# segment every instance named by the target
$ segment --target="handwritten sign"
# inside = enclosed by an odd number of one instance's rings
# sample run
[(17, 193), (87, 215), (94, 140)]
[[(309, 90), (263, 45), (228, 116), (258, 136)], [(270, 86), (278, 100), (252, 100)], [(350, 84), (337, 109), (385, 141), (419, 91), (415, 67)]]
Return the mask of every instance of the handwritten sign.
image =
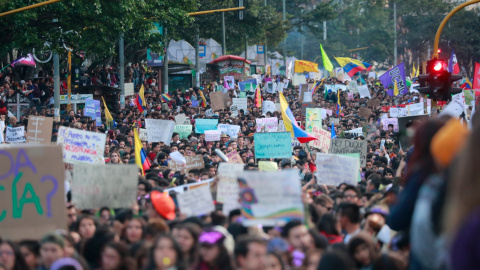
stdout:
[(267, 112), (269, 112), (273, 113), (277, 111), (277, 109), (274, 102), (268, 100), (264, 100), (262, 103), (262, 114), (267, 114)]
[(457, 118), (464, 112), (465, 102), (465, 98), (462, 91), (462, 93), (457, 94), (452, 96), (452, 99), (448, 105), (440, 112), (438, 116), (449, 115), (453, 117)]
[(359, 168), (359, 163), (357, 158), (331, 154), (317, 153), (316, 160), (317, 174), (316, 172), (317, 180), (318, 184), (332, 185), (336, 186), (340, 184), (345, 183), (353, 185), (356, 185), (357, 183)]
[(368, 117), (372, 114), (372, 110), (368, 108), (364, 107), (360, 107), (362, 108), (359, 108), (358, 113), (359, 116), (364, 118), (368, 119)]
[(240, 130), (240, 126), (236, 125), (220, 124), (218, 124), (217, 129), (218, 130), (228, 135), (232, 138), (237, 138)]
[(291, 145), (291, 134), (288, 132), (278, 132), (276, 133), (255, 133), (254, 136), (255, 158), (289, 158), (292, 156)]
[(39, 239), (45, 234), (60, 229), (66, 229), (64, 178), (64, 168), (62, 160), (62, 151), (60, 146), (50, 145), (34, 145), (27, 147), (14, 147), (2, 149), (0, 153), (0, 189), (1, 193), (0, 208), (0, 231), (2, 235), (13, 241), (27, 239)]
[(104, 206), (112, 208), (129, 208), (136, 199), (138, 179), (138, 165), (116, 165), (112, 164), (96, 165), (76, 164), (73, 169), (72, 194), (72, 201), (78, 209), (87, 209), (100, 208)]
[(182, 139), (187, 139), (188, 137), (192, 132), (192, 125), (175, 125), (174, 130), (175, 133), (176, 131), (179, 135), (181, 140)]
[[(322, 109), (320, 108), (307, 108), (306, 111), (306, 121), (313, 122), (320, 122), (320, 126), (322, 122)], [(325, 112), (325, 118), (326, 116), (326, 110)]]
[(147, 127), (147, 132), (148, 142), (152, 143), (153, 142), (162, 142), (169, 146), (170, 144), (175, 124), (175, 122), (174, 121), (154, 119), (145, 119), (146, 129)]
[(98, 133), (63, 127), (60, 127), (57, 140), (57, 144), (61, 144), (63, 147), (63, 159), (65, 163), (71, 163), (76, 164), (80, 163), (95, 164), (104, 164), (103, 156), (105, 147), (106, 138), (106, 134), (102, 133)]
[(174, 171), (183, 171), (181, 170), (188, 172), (191, 170), (196, 169), (202, 169), (205, 167), (203, 157), (202, 155), (195, 155), (193, 156), (185, 156), (186, 162), (186, 166), (182, 165), (183, 164), (178, 164), (173, 161), (172, 160), (168, 161), (168, 167)]
[(223, 96), (222, 92), (213, 92), (211, 93), (210, 94), (210, 98), (211, 104), (213, 111), (223, 110), (225, 107), (224, 101), (223, 100)]
[(268, 118), (257, 118), (256, 121), (256, 132), (277, 132), (278, 128), (278, 118), (276, 117), (272, 117)]
[(195, 126), (195, 133), (202, 134), (206, 131), (204, 130), (216, 130), (217, 128), (218, 123), (218, 119), (196, 119)]
[(314, 140), (309, 142), (309, 146), (317, 148), (322, 150), (327, 153), (329, 152), (331, 141), (331, 132), (324, 130), (321, 125), (317, 125), (320, 123), (313, 122), (311, 125), (312, 129), (308, 132), (312, 135), (314, 136), (319, 140)]
[(27, 142), (38, 143), (49, 144), (51, 141), (53, 122), (53, 118), (49, 117), (36, 116), (30, 115), (28, 120)]
[(215, 207), (209, 185), (206, 185), (195, 188), (196, 189), (191, 189), (186, 192), (177, 194), (177, 198), (180, 212), (188, 217), (195, 216), (199, 216), (207, 214), (214, 211)]
[(217, 130), (205, 130), (204, 135), (205, 133), (205, 141), (210, 142), (216, 141), (220, 141), (221, 131)]
[(398, 122), (398, 118), (382, 118), (381, 120), (383, 128), (383, 130), (388, 130), (388, 125), (391, 124), (395, 127), (392, 129), (396, 132), (400, 131), (399, 130)]
[(234, 150), (226, 154), (227, 158), (228, 156), (228, 162), (231, 163), (243, 164), (243, 161), (241, 157), (236, 150)]
[(239, 174), (238, 178), (241, 210), (242, 215), (244, 219), (242, 223), (245, 226), (251, 226), (261, 224), (264, 226), (282, 226), (286, 223), (292, 220), (303, 220), (304, 214), (304, 209), (301, 197), (301, 188), (298, 170), (286, 170), (277, 172), (259, 172), (245, 171)]
[(232, 105), (236, 105), (238, 110), (244, 109), (242, 110), (246, 111), (248, 110), (247, 103), (247, 98), (232, 98)]
[(367, 141), (356, 140), (342, 139), (332, 139), (331, 142), (331, 146), (329, 152), (333, 154), (356, 153), (360, 153), (361, 168), (366, 166), (367, 145)]
[(86, 99), (85, 102), (85, 106), (84, 115), (90, 117), (94, 120), (96, 121), (96, 126), (100, 126), (102, 125), (101, 116), (101, 112), (100, 101), (98, 100), (90, 99)]
[(10, 143), (14, 143), (25, 142), (25, 133), (24, 126), (14, 127), (8, 127), (7, 125), (6, 130), (6, 137), (5, 142)]
[(185, 125), (185, 124), (188, 120), (188, 124), (190, 124), (190, 122), (187, 118), (185, 114), (179, 114), (175, 116), (175, 121), (176, 125)]
[(267, 172), (271, 172), (278, 171), (278, 165), (276, 162), (268, 161), (258, 161), (259, 172), (260, 171)]
[(217, 187), (217, 195), (216, 200), (220, 202), (224, 202), (228, 200), (238, 201), (238, 189), (237, 174), (243, 172), (244, 168), (243, 164), (231, 163), (221, 162), (218, 167), (217, 173), (219, 180)]
[(363, 85), (358, 87), (358, 91), (360, 95), (360, 98), (368, 98), (370, 99), (371, 97), (370, 92), (368, 86), (369, 85)]
[(422, 103), (414, 103), (416, 104), (411, 104), (406, 106), (407, 111), (407, 115), (411, 116), (422, 115), (424, 114), (424, 104)]
[(139, 137), (141, 141), (148, 141), (147, 133), (147, 129), (140, 128), (139, 131)]

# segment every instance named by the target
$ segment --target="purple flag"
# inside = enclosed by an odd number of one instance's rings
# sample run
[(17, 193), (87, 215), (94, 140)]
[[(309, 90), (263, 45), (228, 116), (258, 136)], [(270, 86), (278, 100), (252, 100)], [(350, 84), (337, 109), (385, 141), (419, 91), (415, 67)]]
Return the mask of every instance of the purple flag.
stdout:
[(406, 79), (405, 72), (404, 63), (402, 63), (389, 70), (381, 76), (379, 78), (385, 89), (385, 90), (389, 96), (394, 96), (394, 86), (396, 80), (397, 84), (400, 94), (404, 95), (408, 94), (409, 90), (406, 83)]

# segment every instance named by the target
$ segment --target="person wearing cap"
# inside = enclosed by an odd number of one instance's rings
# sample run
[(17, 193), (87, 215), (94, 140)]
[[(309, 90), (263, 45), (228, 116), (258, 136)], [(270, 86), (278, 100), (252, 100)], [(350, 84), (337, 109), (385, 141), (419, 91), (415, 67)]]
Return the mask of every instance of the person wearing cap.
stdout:
[(49, 233), (42, 238), (40, 242), (41, 247), (40, 248), (40, 253), (42, 265), (38, 270), (46, 270), (50, 269), (54, 262), (64, 257), (65, 257), (65, 253), (64, 249), (65, 245), (63, 238), (59, 235), (55, 233)]
[(175, 203), (173, 199), (166, 193), (155, 190), (150, 193), (150, 203), (147, 203), (147, 209), (146, 209), (149, 219), (160, 218), (168, 220), (174, 220), (176, 216), (175, 207)]
[(229, 136), (228, 134), (224, 133), (222, 133), (220, 137), (222, 143), (223, 143), (227, 146), (228, 146)]

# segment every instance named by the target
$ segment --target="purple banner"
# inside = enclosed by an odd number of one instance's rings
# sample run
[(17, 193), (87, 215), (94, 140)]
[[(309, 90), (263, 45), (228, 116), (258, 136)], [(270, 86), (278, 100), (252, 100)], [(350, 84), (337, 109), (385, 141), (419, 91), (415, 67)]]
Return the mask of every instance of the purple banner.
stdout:
[(402, 63), (389, 70), (381, 76), (379, 78), (385, 89), (385, 90), (389, 96), (394, 96), (394, 86), (396, 80), (399, 92), (403, 95), (408, 94), (408, 88), (406, 82), (404, 63)]

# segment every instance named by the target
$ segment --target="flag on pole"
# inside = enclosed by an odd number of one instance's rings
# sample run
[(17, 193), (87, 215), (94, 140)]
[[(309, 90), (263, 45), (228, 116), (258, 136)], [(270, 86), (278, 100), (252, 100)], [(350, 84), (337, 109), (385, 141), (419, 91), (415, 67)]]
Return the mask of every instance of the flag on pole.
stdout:
[(399, 95), (399, 91), (398, 87), (397, 82), (395, 79), (394, 88), (394, 96), (398, 96)]
[(370, 64), (360, 61), (359, 60), (345, 57), (334, 57), (338, 63), (342, 66), (344, 70), (349, 76), (353, 78), (355, 74), (361, 71), (365, 70), (370, 71), (372, 67)]
[(452, 74), (458, 74), (460, 73), (460, 69), (458, 63), (456, 55), (453, 50), (452, 51), (448, 66), (448, 72), (450, 72)]
[(420, 73), (420, 68), (418, 64), (417, 67), (415, 77), (418, 77)]
[(336, 134), (334, 126), (334, 123), (332, 123), (331, 132), (331, 137), (332, 139), (336, 138)]
[(20, 66), (21, 65), (25, 66), (36, 67), (36, 64), (32, 55), (32, 54), (28, 53), (26, 57), (22, 57), (14, 61), (10, 64), (12, 67), (16, 67), (14, 66), (16, 65)]
[(201, 90), (197, 91), (199, 92), (201, 99), (201, 106), (205, 108), (207, 105), (207, 103), (204, 95), (202, 91)]
[(341, 90), (339, 88), (337, 91), (337, 103), (336, 108), (337, 106), (336, 110), (337, 108), (336, 112), (337, 116), (342, 112), (341, 107), (340, 94)]
[(145, 175), (145, 171), (149, 169), (150, 169), (151, 164), (147, 157), (145, 150), (144, 150), (136, 128), (134, 128), (134, 138), (135, 158), (135, 163), (140, 167), (142, 171), (142, 175)]
[(142, 83), (139, 93), (138, 92), (137, 96), (135, 100), (135, 103), (141, 114), (142, 113), (146, 110), (146, 101), (144, 95), (144, 87)]
[(282, 92), (279, 92), (279, 96), (282, 115), (282, 119), (283, 119), (286, 131), (287, 131), (291, 132), (291, 136), (297, 138), (297, 140), (301, 143), (305, 143), (313, 140), (317, 140), (317, 138), (303, 130), (299, 127), (287, 102), (284, 97)]
[(333, 66), (331, 62), (328, 57), (328, 56), (324, 50), (322, 44), (320, 44), (320, 47), (322, 56), (323, 64), (324, 66), (327, 71), (332, 72), (333, 68)]
[(255, 93), (255, 107), (260, 108), (262, 107), (262, 98), (260, 89), (258, 85), (257, 85)]
[(104, 102), (105, 112), (106, 124), (108, 129), (112, 127), (116, 127), (116, 124), (107, 106), (103, 97), (102, 95), (103, 104)]

